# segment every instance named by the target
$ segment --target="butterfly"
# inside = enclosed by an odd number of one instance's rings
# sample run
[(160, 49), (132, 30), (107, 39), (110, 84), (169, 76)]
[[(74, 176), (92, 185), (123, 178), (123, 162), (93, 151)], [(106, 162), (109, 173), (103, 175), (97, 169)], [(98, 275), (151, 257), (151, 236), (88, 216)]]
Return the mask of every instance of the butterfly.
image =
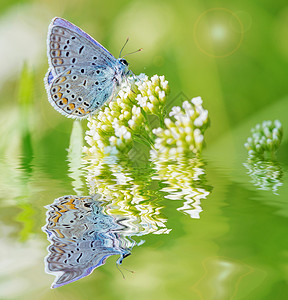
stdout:
[(120, 255), (117, 264), (120, 265), (124, 259), (131, 254), (131, 250), (128, 245), (125, 238), (122, 233), (125, 229), (125, 225), (111, 215), (105, 214), (103, 207), (105, 202), (97, 201), (99, 194), (91, 196), (80, 196), (68, 195), (55, 199), (53, 204), (46, 206), (47, 210), (47, 214), (46, 225), (42, 228), (46, 233), (51, 244), (48, 248), (48, 255), (45, 259), (45, 268), (47, 273), (55, 275), (56, 278), (51, 288), (56, 288), (78, 280), (92, 273), (94, 269), (104, 264), (109, 256), (116, 255)]
[(78, 27), (64, 19), (57, 17), (52, 20), (48, 30), (47, 50), (49, 69), (45, 77), (44, 81), (49, 101), (56, 110), (68, 118), (79, 119), (83, 119), (94, 113), (107, 101), (112, 98), (116, 91), (128, 74), (130, 74), (127, 61), (121, 57), (117, 59), (106, 49), (99, 43)]

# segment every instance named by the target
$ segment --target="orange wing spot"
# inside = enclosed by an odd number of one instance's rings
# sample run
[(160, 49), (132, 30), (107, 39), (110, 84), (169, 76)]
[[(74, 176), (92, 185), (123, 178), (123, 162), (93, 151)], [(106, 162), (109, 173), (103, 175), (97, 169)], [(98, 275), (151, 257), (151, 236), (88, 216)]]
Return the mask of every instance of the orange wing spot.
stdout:
[(50, 220), (50, 221), (54, 223), (53, 225), (50, 225), (50, 227), (54, 227), (58, 221), (59, 219), (62, 215), (61, 213), (55, 211), (54, 214), (55, 212), (55, 216), (51, 217)]
[(59, 58), (55, 58), (54, 57), (53, 62), (55, 65), (59, 65), (63, 64), (63, 60)]
[(56, 83), (61, 83), (65, 81), (67, 78), (64, 76), (60, 78), (59, 82)]
[(62, 204), (58, 205), (57, 206), (59, 210), (59, 213), (64, 213), (71, 209), (76, 209), (75, 204), (73, 204), (73, 203), (75, 199), (73, 198), (68, 199), (70, 200), (66, 200), (68, 201)]
[(65, 73), (68, 75), (71, 74), (71, 70), (69, 70)]
[(68, 200), (66, 204), (69, 209), (76, 209), (75, 204), (73, 204), (73, 203), (75, 199), (73, 198), (72, 197), (69, 201)]
[[(63, 238), (64, 236), (59, 229), (53, 229), (56, 234), (59, 238)], [(58, 248), (59, 252), (61, 253), (62, 252), (63, 254), (63, 250), (60, 248)]]
[(83, 114), (85, 114), (86, 113), (84, 109), (82, 108), (78, 108), (79, 111)]
[(51, 49), (59, 49), (60, 47), (60, 45), (59, 44), (55, 42), (51, 42)]
[(66, 105), (68, 103), (68, 99), (67, 98), (63, 98), (61, 99), (64, 105)]
[(53, 86), (52, 90), (51, 88), (52, 93), (60, 92), (58, 91), (62, 88), (59, 86)]
[(75, 109), (75, 104), (71, 103), (67, 106), (72, 110)]
[(61, 98), (63, 94), (59, 92), (58, 92), (55, 94), (59, 97), (57, 98)]

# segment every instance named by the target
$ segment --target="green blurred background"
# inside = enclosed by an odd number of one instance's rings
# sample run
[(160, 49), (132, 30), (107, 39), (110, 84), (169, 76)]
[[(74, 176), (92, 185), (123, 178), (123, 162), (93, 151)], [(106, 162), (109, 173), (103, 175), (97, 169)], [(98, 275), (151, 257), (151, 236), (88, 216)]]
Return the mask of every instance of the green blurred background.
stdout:
[(43, 78), (47, 69), (46, 46), (46, 38), (48, 25), (54, 16), (61, 16), (76, 24), (95, 38), (117, 57), (125, 39), (129, 36), (130, 40), (124, 52), (129, 52), (143, 47), (143, 52), (126, 57), (135, 75), (143, 72), (150, 76), (154, 74), (165, 75), (171, 86), (171, 103), (182, 91), (187, 97), (202, 96), (204, 100), (204, 105), (208, 108), (213, 125), (208, 133), (208, 139), (216, 139), (227, 130), (238, 125), (242, 121), (256, 112), (282, 99), (287, 93), (287, 67), (288, 57), (287, 20), (288, 10), (286, 1), (255, 1), (244, 2), (218, 1), (144, 1), (1, 1), (1, 63), (0, 76), (1, 110), (5, 116), (2, 121), (7, 129), (6, 117), (13, 128), (12, 118), (19, 105), (19, 78), (24, 62), (34, 74), (35, 86), (32, 102), (37, 126), (32, 138), (41, 139), (41, 143), (51, 145), (51, 140), (66, 144), (64, 134), (67, 141), (72, 122), (57, 114), (49, 104), (43, 86)]
[[(235, 253), (232, 245), (238, 242), (235, 236), (242, 236), (257, 224), (247, 218), (243, 227), (239, 224), (227, 225), (232, 215), (240, 217), (246, 212), (245, 205), (252, 211), (259, 211), (263, 214), (258, 220), (265, 232), (269, 232), (269, 223), (278, 222), (279, 228), (278, 237), (286, 235), (287, 213), (278, 218), (265, 205), (270, 201), (261, 194), (251, 193), (250, 188), (239, 190), (237, 172), (233, 160), (242, 158), (246, 155), (243, 144), (249, 133), (250, 127), (263, 120), (279, 118), (286, 131), (287, 99), (288, 30), (288, 4), (285, 0), (201, 1), (135, 1), (97, 0), (29, 1), (1, 0), (0, 5), (0, 82), (1, 226), (3, 261), (1, 266), (10, 268), (2, 270), (0, 288), (3, 299), (95, 299), (133, 299), (137, 294), (138, 299), (177, 299), (181, 296), (185, 299), (219, 299), (281, 299), (287, 289), (287, 263), (282, 266), (282, 249), (287, 254), (287, 242), (283, 240), (279, 245), (281, 251), (277, 249), (275, 240), (269, 236), (270, 246), (267, 251), (259, 250), (267, 241), (267, 234), (251, 233), (243, 243), (252, 244), (251, 252), (241, 252), (241, 245)], [(114, 263), (110, 262), (96, 275), (59, 291), (49, 291), (51, 276), (44, 275), (42, 260), (47, 242), (40, 228), (44, 225), (45, 213), (43, 207), (64, 194), (72, 193), (71, 180), (67, 176), (67, 152), (73, 121), (65, 118), (54, 110), (47, 100), (43, 79), (48, 67), (46, 52), (46, 40), (48, 25), (54, 16), (63, 17), (80, 27), (103, 44), (116, 58), (128, 35), (130, 39), (124, 54), (141, 48), (145, 51), (126, 57), (134, 74), (164, 75), (169, 82), (171, 90), (169, 106), (180, 104), (183, 99), (201, 96), (211, 118), (211, 126), (206, 135), (207, 155), (216, 160), (215, 166), (228, 167), (233, 183), (223, 183), (227, 176), (215, 169), (210, 170), (210, 178), (214, 186), (214, 197), (201, 220), (204, 224), (196, 223), (191, 227), (190, 219), (183, 215), (177, 219), (170, 218), (170, 225), (180, 225), (180, 229), (174, 228), (173, 239), (164, 241), (156, 236), (148, 238), (149, 255), (142, 250), (146, 245), (133, 250), (132, 268), (138, 265), (139, 275), (123, 282), (121, 275), (111, 279), (115, 271)], [(228, 207), (223, 213), (221, 208), (227, 207), (227, 198), (236, 191), (245, 200), (242, 207), (235, 199), (235, 208)], [(230, 274), (233, 282), (225, 294), (220, 287), (229, 285), (230, 280), (212, 277), (215, 270)], [(284, 136), (283, 146), (278, 155), (282, 164), (287, 167), (287, 138)], [(262, 269), (264, 260), (275, 252), (279, 254)], [(166, 214), (173, 216), (176, 207), (174, 203), (166, 209)], [(248, 195), (257, 200), (253, 205), (247, 201)], [(265, 203), (264, 207), (256, 207), (263, 197)], [(257, 290), (251, 298), (246, 295), (255, 289)], [(81, 123), (84, 131), (86, 125), (85, 121)], [(159, 260), (164, 260), (163, 265), (157, 264)], [(280, 207), (287, 209), (283, 201)], [(272, 279), (265, 285), (267, 277)], [(236, 268), (229, 271), (231, 264)], [(213, 286), (219, 288), (216, 294)], [(270, 216), (269, 221), (265, 218), (266, 214)]]

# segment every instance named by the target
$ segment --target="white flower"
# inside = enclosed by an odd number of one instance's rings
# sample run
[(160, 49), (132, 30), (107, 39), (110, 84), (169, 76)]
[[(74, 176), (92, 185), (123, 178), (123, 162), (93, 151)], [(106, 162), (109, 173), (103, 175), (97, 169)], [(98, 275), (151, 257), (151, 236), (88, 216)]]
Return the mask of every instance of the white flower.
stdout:
[(162, 132), (162, 129), (160, 128), (156, 128), (152, 130), (153, 134), (158, 135)]
[(202, 102), (202, 98), (200, 97), (196, 97), (192, 99), (191, 102), (193, 104), (196, 106), (201, 106), (203, 101)]
[(194, 124), (196, 127), (201, 127), (203, 125), (203, 121), (201, 117), (199, 117), (195, 119)]
[(165, 98), (165, 92), (163, 91), (159, 91), (158, 96), (159, 94), (159, 99), (162, 100)]
[(174, 106), (169, 114), (169, 116), (174, 116), (180, 113), (181, 112), (181, 108), (178, 106)]

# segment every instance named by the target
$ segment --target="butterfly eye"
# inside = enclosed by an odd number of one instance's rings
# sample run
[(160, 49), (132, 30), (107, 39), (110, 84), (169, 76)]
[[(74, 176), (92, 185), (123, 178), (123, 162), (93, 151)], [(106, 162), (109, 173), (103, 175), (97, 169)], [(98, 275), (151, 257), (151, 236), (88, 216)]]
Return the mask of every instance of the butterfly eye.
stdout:
[(128, 62), (124, 59), (120, 59), (120, 62), (124, 65), (128, 66)]

